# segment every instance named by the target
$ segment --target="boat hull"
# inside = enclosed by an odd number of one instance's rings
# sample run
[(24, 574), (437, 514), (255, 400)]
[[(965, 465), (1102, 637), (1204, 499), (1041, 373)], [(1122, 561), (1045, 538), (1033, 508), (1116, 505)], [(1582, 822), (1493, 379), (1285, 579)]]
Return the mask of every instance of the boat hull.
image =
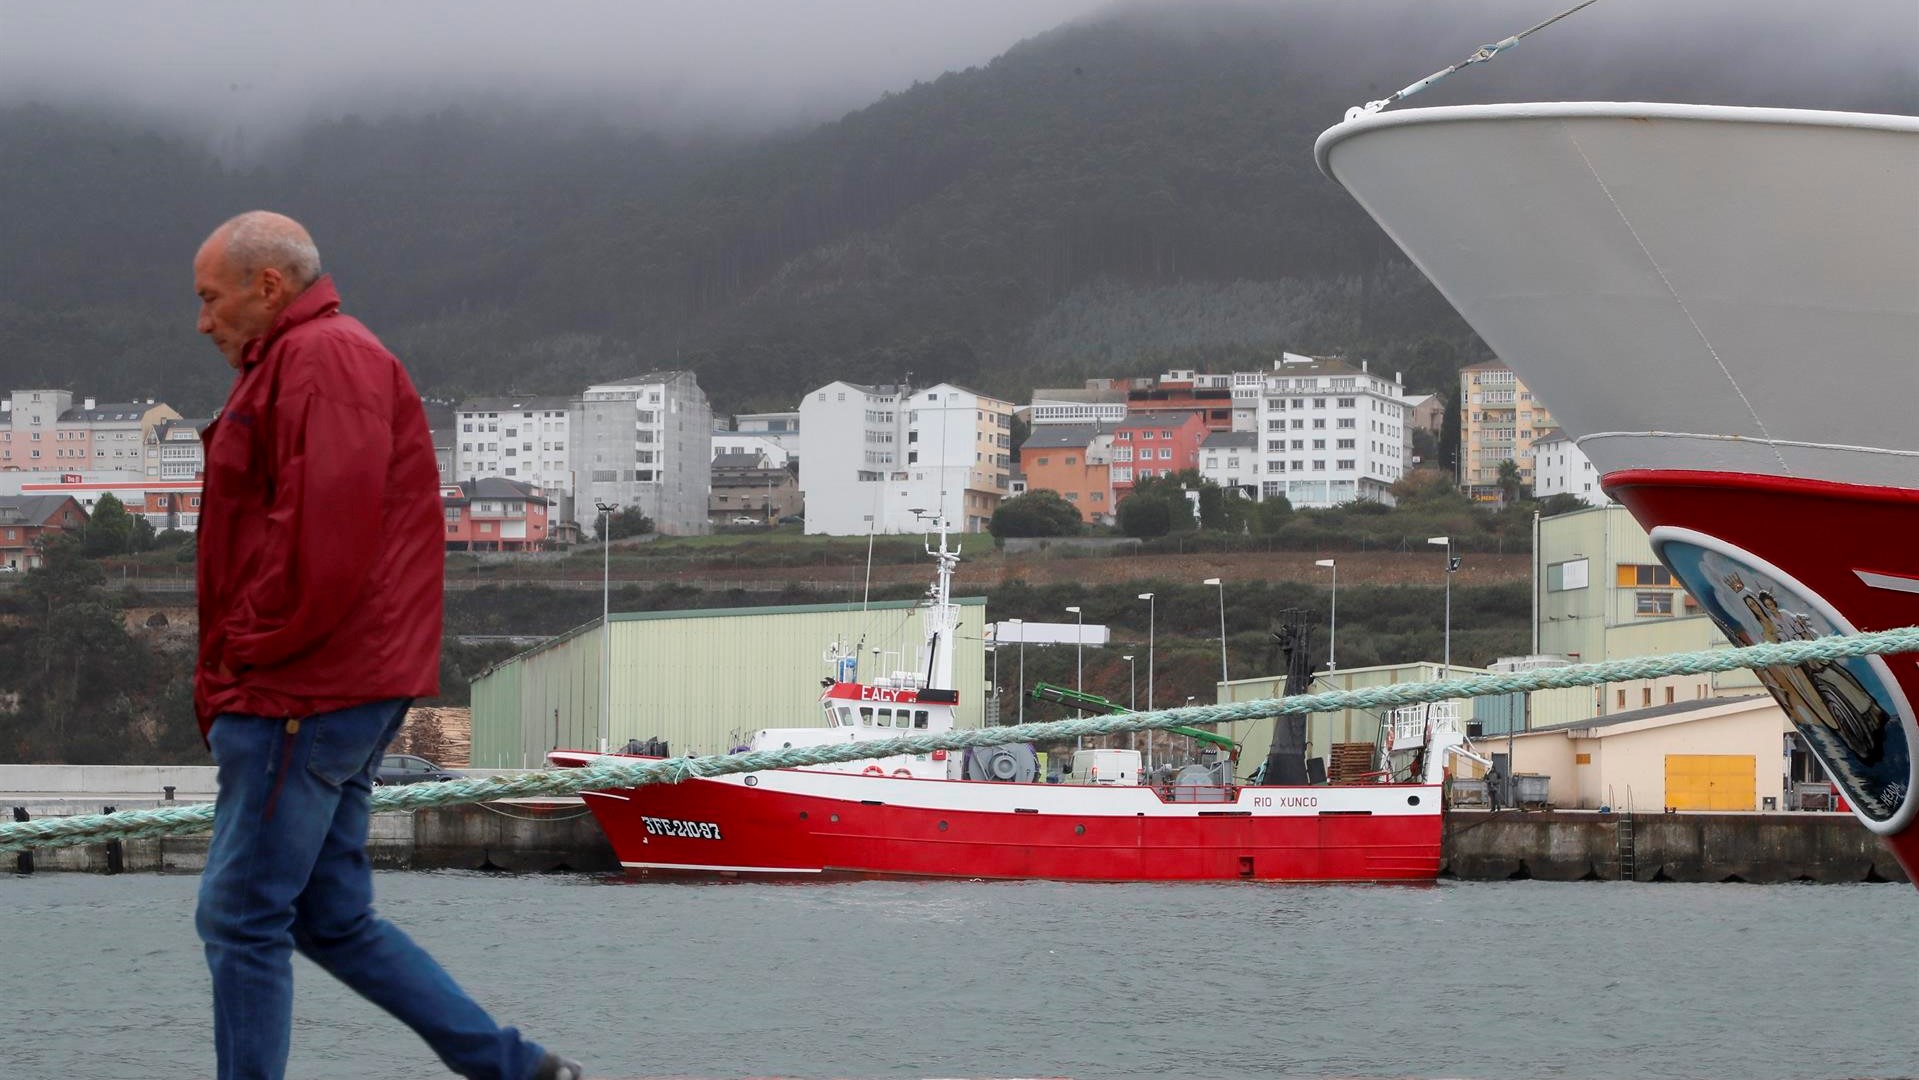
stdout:
[(819, 878), (826, 877), (1033, 879), (1108, 881), (1248, 880), (1314, 882), (1432, 881), (1440, 870), (1443, 847), (1439, 785), (1196, 789), (1194, 793), (1231, 801), (1170, 801), (1151, 788), (911, 779), (806, 770), (773, 771), (585, 794), (624, 868), (640, 875)]
[[(1919, 117), (1638, 103), (1553, 103), (1412, 110), (1361, 117), (1325, 132), (1316, 147), (1321, 168), (1347, 188), (1575, 438), (1611, 493), (1649, 531), (1655, 550), (1732, 642), (1751, 643), (1919, 625), (1919, 426), (1911, 422), (1919, 365)], [(1758, 672), (1867, 826), (1881, 834), (1919, 881), (1919, 830), (1914, 830), (1919, 667), (1908, 654)]]

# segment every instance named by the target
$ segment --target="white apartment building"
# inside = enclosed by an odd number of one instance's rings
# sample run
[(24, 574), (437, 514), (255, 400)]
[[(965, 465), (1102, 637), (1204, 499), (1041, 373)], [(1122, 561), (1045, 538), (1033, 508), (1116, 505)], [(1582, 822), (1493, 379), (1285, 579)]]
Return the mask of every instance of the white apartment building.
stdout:
[(1258, 431), (1258, 415), (1264, 390), (1265, 376), (1262, 372), (1236, 372), (1231, 375), (1232, 415), (1232, 431), (1236, 433), (1249, 433)]
[(1329, 507), (1362, 498), (1392, 504), (1391, 486), (1405, 473), (1410, 452), (1406, 416), (1406, 397), (1402, 380), (1371, 372), (1365, 360), (1357, 369), (1340, 360), (1320, 360), (1288, 354), (1264, 375), (1264, 388), (1257, 415), (1260, 498), (1283, 494), (1295, 507)]
[(1613, 502), (1602, 489), (1594, 466), (1569, 435), (1557, 427), (1542, 432), (1532, 442), (1534, 465), (1535, 497), (1542, 499), (1553, 494), (1570, 494), (1593, 506), (1603, 506)]
[(712, 414), (708, 400), (691, 371), (663, 370), (589, 386), (574, 407), (571, 467), (577, 482), (574, 518), (587, 533), (598, 535), (598, 504), (638, 508), (652, 519), (658, 532), (669, 535), (703, 534), (709, 530), (707, 510), (711, 479)]
[[(1102, 385), (1083, 388), (1035, 388), (1027, 410), (1028, 422), (1034, 426), (1053, 424), (1090, 424), (1109, 429), (1125, 418), (1128, 410), (1128, 392), (1124, 386)], [(1110, 383), (1110, 380), (1092, 380), (1099, 383)]]
[(802, 435), (800, 482), (806, 505), (806, 530), (809, 534), (852, 535), (919, 532), (938, 516), (957, 531), (983, 532), (1010, 486), (1012, 404), (947, 382), (921, 389), (836, 382), (808, 393), (800, 404)]
[[(764, 459), (767, 468), (783, 468), (798, 455), (780, 442), (762, 435), (720, 430), (716, 428), (712, 435), (712, 452), (716, 460), (723, 454), (748, 454), (757, 459)], [(797, 445), (797, 437), (783, 441)]]
[(209, 419), (178, 419), (158, 422), (147, 432), (144, 450), (145, 458), (144, 472), (147, 477), (165, 480), (190, 480), (201, 477), (205, 468), (204, 444), (201, 439), (201, 431), (213, 421)]
[(732, 430), (734, 434), (761, 438), (777, 446), (789, 457), (796, 457), (799, 451), (800, 435), (800, 413), (797, 411), (735, 414)]
[(574, 492), (571, 458), (573, 402), (563, 397), (528, 397), (472, 398), (454, 407), (452, 480), (466, 482), (495, 477), (536, 485), (563, 509)]
[(1260, 437), (1256, 431), (1214, 432), (1208, 435), (1200, 448), (1198, 471), (1202, 477), (1224, 488), (1238, 488), (1247, 496), (1257, 498), (1261, 483), (1260, 471), (1262, 460), (1259, 450)]

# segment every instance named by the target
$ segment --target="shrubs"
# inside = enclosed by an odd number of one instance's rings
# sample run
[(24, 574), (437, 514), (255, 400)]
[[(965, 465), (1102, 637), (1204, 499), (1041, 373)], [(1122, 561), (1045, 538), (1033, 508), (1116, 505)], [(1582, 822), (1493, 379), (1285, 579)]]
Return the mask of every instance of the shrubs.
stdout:
[(1033, 489), (1022, 495), (1003, 501), (992, 516), (989, 528), (994, 538), (1056, 537), (1077, 535), (1082, 529), (1082, 520), (1079, 510), (1056, 492), (1045, 489)]

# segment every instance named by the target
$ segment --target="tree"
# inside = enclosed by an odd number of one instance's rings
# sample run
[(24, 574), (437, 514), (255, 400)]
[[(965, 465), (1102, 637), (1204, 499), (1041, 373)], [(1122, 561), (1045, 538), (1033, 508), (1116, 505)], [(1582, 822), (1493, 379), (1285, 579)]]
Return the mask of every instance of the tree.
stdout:
[(617, 540), (635, 536), (650, 534), (654, 531), (654, 522), (636, 507), (628, 506), (611, 515), (606, 527), (608, 540)]
[(1056, 492), (1045, 489), (1033, 489), (1024, 494), (1002, 502), (991, 518), (990, 531), (997, 538), (1022, 537), (1050, 537), (1075, 535), (1081, 530), (1082, 519), (1079, 511)]
[(1550, 517), (1565, 513), (1588, 509), (1588, 504), (1577, 496), (1570, 493), (1561, 492), (1550, 495), (1538, 501), (1538, 511), (1542, 517)]
[(1519, 468), (1514, 460), (1508, 459), (1500, 463), (1498, 474), (1497, 484), (1501, 491), (1503, 500), (1508, 506), (1518, 501), (1523, 487), (1523, 482)]
[(57, 537), (43, 546), (43, 564), (28, 575), (22, 586), (26, 599), (21, 612), (26, 638), (5, 681), (20, 692), (18, 727), (7, 750), (39, 760), (101, 762), (123, 755), (141, 712), (135, 700), (149, 695), (151, 658), (125, 633), (117, 601), (106, 592), (101, 568), (84, 557), (82, 545), (67, 537)]
[(1149, 494), (1135, 493), (1122, 500), (1117, 507), (1117, 522), (1124, 535), (1140, 539), (1151, 539), (1166, 535), (1172, 529), (1173, 509), (1165, 499)]
[(127, 513), (123, 504), (110, 492), (101, 496), (87, 521), (84, 532), (83, 553), (90, 557), (128, 553), (135, 527), (133, 518)]
[(1293, 518), (1293, 508), (1285, 495), (1272, 494), (1267, 496), (1257, 504), (1253, 515), (1256, 531), (1262, 535), (1272, 535), (1278, 532)]

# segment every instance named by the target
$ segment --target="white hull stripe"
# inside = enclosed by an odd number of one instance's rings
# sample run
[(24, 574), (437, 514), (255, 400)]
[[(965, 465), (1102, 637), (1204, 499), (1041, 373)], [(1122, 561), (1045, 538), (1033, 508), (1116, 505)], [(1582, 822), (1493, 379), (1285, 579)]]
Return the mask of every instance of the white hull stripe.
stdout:
[(1919, 578), (1902, 575), (1889, 574), (1855, 569), (1854, 573), (1863, 583), (1872, 588), (1890, 591), (1919, 594)]

